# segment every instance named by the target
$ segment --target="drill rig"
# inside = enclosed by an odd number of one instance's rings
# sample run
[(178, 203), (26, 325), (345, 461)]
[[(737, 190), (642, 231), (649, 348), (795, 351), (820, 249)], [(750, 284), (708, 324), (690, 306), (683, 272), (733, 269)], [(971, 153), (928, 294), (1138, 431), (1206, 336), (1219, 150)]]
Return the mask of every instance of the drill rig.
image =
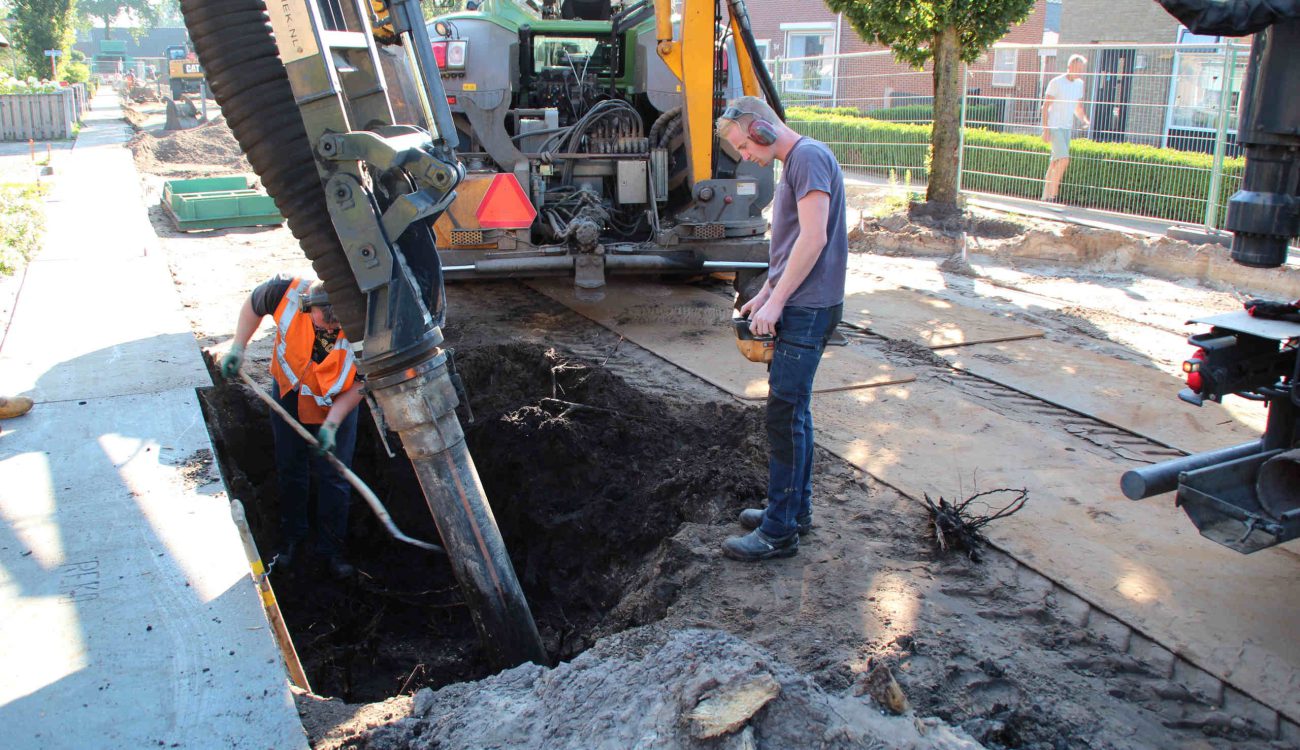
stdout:
[[(579, 290), (600, 294), (607, 269), (660, 273), (733, 270), (753, 278), (766, 269), (767, 245), (761, 210), (772, 195), (772, 174), (719, 151), (712, 131), (729, 75), (739, 81), (737, 93), (774, 92), (759, 60), (741, 0), (690, 0), (681, 29), (674, 32), (669, 1), (592, 9), (584, 0), (568, 0), (556, 23), (588, 24), (584, 32), (563, 26), (563, 35), (579, 40), (542, 46), (577, 77), (552, 80), (550, 68), (525, 87), (493, 57), (498, 25), (487, 31), (468, 57), (445, 38), (435, 45), (414, 0), (181, 0), (185, 22), (208, 82), (235, 137), (322, 281), (347, 338), (353, 345), (380, 428), (396, 432), (413, 466), (490, 662), (499, 667), (548, 660), (456, 419), (455, 368), (442, 344), (446, 310), (443, 281), (451, 275), (573, 274)], [(469, 59), (510, 90), (477, 91), (465, 71)], [(516, 42), (530, 33), (521, 25), (501, 42), (511, 54), (526, 54)], [(479, 40), (477, 18), (452, 21), (468, 38)], [(590, 88), (596, 71), (618, 71), (621, 78)], [(557, 110), (564, 90), (578, 92), (562, 116)], [(462, 223), (444, 233), (434, 229), (441, 221)], [(575, 15), (604, 15), (604, 21), (573, 20)], [(455, 206), (476, 217), (469, 229)], [(675, 211), (671, 222), (656, 212), (663, 206)], [(554, 141), (560, 150), (531, 147)], [(450, 97), (443, 81), (456, 81)], [(635, 71), (657, 70), (649, 79)]]
[(773, 168), (745, 162), (719, 149), (711, 131), (726, 99), (743, 94), (761, 95), (781, 113), (779, 98), (758, 53), (743, 0), (685, 0), (675, 27), (671, 0), (479, 0), (430, 24), (431, 37), (468, 173), (459, 199), (434, 225), (447, 278), (556, 275), (573, 276), (579, 296), (598, 298), (607, 273), (684, 274), (726, 270), (754, 276), (766, 268), (768, 247), (763, 209), (773, 196)]
[[(1176, 500), (1204, 536), (1246, 554), (1300, 537), (1300, 336), (1300, 302), (1250, 302), (1246, 310), (1192, 320), (1211, 329), (1188, 338), (1197, 352), (1183, 364), (1189, 384), (1178, 396), (1194, 406), (1232, 394), (1268, 404), (1266, 429), (1260, 440), (1129, 471), (1120, 481), (1124, 493), (1134, 501), (1177, 489)], [(1224, 3), (1207, 0), (1159, 0), (1164, 7), (1195, 33), (1231, 36), (1255, 34), (1242, 99), (1237, 141), (1245, 147), (1246, 165), (1241, 189), (1230, 200), (1225, 224), (1234, 234), (1230, 257), (1244, 265), (1269, 268), (1285, 264), (1290, 240), (1300, 233), (1300, 101), (1294, 95), (1293, 77), (1300, 66), (1300, 3), (1295, 0), (1238, 0)]]

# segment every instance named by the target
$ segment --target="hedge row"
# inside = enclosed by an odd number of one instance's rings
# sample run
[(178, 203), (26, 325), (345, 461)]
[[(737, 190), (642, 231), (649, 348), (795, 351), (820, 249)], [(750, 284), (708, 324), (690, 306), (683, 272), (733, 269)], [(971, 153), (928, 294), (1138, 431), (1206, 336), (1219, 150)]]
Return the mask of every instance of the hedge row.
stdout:
[[(1071, 143), (1071, 159), (1062, 184), (1060, 198), (1068, 204), (1198, 224), (1204, 217), (1213, 159), (1211, 155), (1125, 143), (1107, 143), (1075, 138)], [(930, 126), (888, 122), (806, 108), (792, 108), (786, 112), (791, 128), (829, 144), (842, 164), (850, 170), (882, 175), (909, 173), (914, 185), (926, 181)], [(962, 186), (966, 190), (1033, 199), (1041, 197), (1044, 176), (1050, 159), (1050, 146), (1035, 135), (996, 132), (979, 128), (966, 128)], [(1237, 188), (1237, 179), (1244, 170), (1244, 158), (1225, 159), (1218, 203), (1222, 207)]]
[[(840, 106), (834, 107), (797, 105), (790, 107), (791, 110), (814, 113), (821, 115), (832, 115), (858, 117), (864, 117), (888, 122), (927, 123), (933, 121), (933, 109), (931, 105), (917, 104), (874, 109), (863, 112), (855, 106)], [(967, 121), (983, 123), (1000, 121), (999, 106), (992, 104), (967, 104)]]
[[(929, 105), (905, 105), (892, 107), (868, 110), (864, 116), (874, 119), (893, 122), (928, 123), (933, 121), (933, 107)], [(1002, 120), (999, 106), (989, 104), (967, 104), (966, 121), (978, 123), (998, 123)]]

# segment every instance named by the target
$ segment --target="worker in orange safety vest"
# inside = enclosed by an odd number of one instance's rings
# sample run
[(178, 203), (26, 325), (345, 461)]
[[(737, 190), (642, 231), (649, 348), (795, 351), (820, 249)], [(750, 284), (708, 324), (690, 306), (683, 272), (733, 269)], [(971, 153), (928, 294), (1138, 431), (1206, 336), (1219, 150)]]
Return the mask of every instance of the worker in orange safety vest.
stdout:
[(318, 479), (315, 549), (334, 578), (348, 578), (356, 571), (343, 557), (351, 486), (323, 456), (332, 451), (343, 464), (350, 467), (355, 446), (358, 406), (363, 397), (362, 382), (357, 378), (355, 354), (342, 332), (321, 282), (280, 275), (258, 286), (245, 301), (239, 314), (234, 340), (220, 364), (223, 377), (234, 378), (241, 367), (246, 345), (267, 314), (274, 318), (275, 334), (270, 370), (275, 380), (275, 395), (283, 408), (314, 433), (320, 445), (315, 452), (274, 412), (271, 417), (281, 509), (281, 541), (272, 563), (282, 569), (291, 569), (309, 533), (308, 511), (312, 473)]

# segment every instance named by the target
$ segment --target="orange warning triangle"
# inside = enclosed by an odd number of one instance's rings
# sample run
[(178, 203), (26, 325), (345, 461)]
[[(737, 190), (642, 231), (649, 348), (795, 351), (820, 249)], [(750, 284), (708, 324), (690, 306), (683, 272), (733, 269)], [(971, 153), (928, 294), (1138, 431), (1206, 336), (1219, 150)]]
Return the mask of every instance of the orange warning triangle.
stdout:
[(476, 211), (475, 216), (482, 228), (525, 228), (530, 226), (536, 216), (536, 211), (514, 175), (508, 172), (495, 175)]

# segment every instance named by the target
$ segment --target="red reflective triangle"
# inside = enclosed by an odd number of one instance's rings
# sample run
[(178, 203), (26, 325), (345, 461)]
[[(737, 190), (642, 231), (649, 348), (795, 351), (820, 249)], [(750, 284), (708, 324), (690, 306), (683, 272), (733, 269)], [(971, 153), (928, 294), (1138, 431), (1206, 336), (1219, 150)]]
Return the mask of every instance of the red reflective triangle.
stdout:
[(536, 216), (536, 210), (514, 175), (509, 172), (495, 175), (476, 211), (475, 216), (482, 228), (525, 228), (531, 225)]

